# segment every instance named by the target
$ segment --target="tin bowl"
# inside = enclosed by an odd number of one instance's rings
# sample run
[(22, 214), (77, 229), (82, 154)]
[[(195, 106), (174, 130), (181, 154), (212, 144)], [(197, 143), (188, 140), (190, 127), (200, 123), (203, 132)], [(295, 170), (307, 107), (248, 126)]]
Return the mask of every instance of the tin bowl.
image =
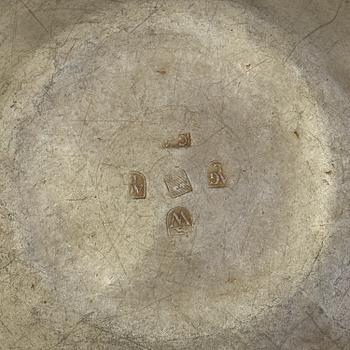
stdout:
[(350, 203), (350, 2), (346, 0), (291, 1), (167, 0), (76, 0), (18, 1), (0, 0), (0, 306), (0, 350), (214, 349), (350, 350)]

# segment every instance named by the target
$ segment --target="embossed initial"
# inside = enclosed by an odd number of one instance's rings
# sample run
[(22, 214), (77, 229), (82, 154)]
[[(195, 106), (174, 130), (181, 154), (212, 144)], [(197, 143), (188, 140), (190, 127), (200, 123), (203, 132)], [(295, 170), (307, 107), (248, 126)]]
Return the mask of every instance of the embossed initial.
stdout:
[(131, 198), (136, 199), (145, 199), (146, 195), (147, 185), (145, 176), (141, 173), (136, 171), (134, 171), (130, 173), (129, 182), (129, 194)]
[(209, 187), (214, 188), (221, 188), (226, 186), (227, 180), (226, 176), (224, 174), (222, 163), (217, 161), (213, 161), (209, 164), (208, 169), (208, 183)]
[(187, 208), (181, 207), (177, 207), (170, 210), (167, 215), (166, 222), (169, 237), (188, 235), (192, 232), (192, 225), (193, 223), (191, 214)]
[(189, 133), (185, 133), (183, 134), (179, 134), (176, 139), (169, 140), (163, 144), (163, 147), (166, 148), (186, 148), (191, 146), (191, 134)]

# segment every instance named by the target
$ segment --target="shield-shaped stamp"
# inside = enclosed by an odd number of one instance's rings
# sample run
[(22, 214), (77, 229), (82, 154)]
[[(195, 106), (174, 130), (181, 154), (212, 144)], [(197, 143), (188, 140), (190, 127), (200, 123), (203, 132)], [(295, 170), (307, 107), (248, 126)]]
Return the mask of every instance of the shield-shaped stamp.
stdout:
[(166, 222), (167, 229), (169, 237), (184, 236), (188, 236), (192, 231), (193, 220), (190, 212), (187, 208), (181, 207), (177, 207), (170, 210), (167, 215)]
[(129, 177), (129, 194), (131, 198), (136, 199), (144, 199), (146, 198), (147, 184), (145, 176), (141, 173), (137, 171), (131, 171)]
[(212, 188), (221, 188), (226, 186), (227, 180), (227, 179), (224, 173), (223, 167), (221, 162), (217, 161), (213, 161), (209, 164), (208, 169), (208, 186)]

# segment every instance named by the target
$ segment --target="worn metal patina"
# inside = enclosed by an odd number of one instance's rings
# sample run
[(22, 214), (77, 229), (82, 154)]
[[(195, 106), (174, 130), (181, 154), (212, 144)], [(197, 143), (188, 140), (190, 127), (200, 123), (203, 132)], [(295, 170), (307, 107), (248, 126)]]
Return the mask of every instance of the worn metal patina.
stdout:
[(350, 2), (345, 0), (262, 0), (153, 0), (0, 0), (0, 350), (125, 350), (134, 349), (171, 350), (234, 350), (349, 350), (350, 338), (350, 43)]

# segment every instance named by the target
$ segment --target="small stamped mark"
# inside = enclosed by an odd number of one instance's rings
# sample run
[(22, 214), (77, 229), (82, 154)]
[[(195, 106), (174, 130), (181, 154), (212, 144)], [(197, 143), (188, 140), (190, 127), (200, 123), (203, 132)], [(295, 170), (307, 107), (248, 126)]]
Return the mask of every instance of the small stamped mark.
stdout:
[(168, 174), (164, 176), (164, 181), (166, 185), (170, 195), (172, 198), (176, 198), (192, 191), (192, 186), (190, 181), (186, 173), (183, 169), (176, 169), (170, 174)]
[(166, 148), (187, 148), (191, 146), (191, 134), (189, 133), (178, 134), (177, 138), (169, 140), (163, 144), (163, 147)]
[(145, 176), (141, 173), (137, 171), (131, 171), (129, 177), (129, 194), (131, 198), (136, 199), (144, 199), (146, 198), (147, 184)]
[(166, 222), (167, 229), (169, 237), (184, 236), (188, 236), (192, 231), (192, 227), (193, 223), (192, 216), (190, 212), (187, 208), (181, 207), (177, 207), (170, 210), (167, 215)]
[(226, 186), (227, 180), (226, 176), (224, 174), (222, 163), (218, 161), (213, 161), (209, 164), (208, 169), (208, 186), (211, 188), (222, 188)]

